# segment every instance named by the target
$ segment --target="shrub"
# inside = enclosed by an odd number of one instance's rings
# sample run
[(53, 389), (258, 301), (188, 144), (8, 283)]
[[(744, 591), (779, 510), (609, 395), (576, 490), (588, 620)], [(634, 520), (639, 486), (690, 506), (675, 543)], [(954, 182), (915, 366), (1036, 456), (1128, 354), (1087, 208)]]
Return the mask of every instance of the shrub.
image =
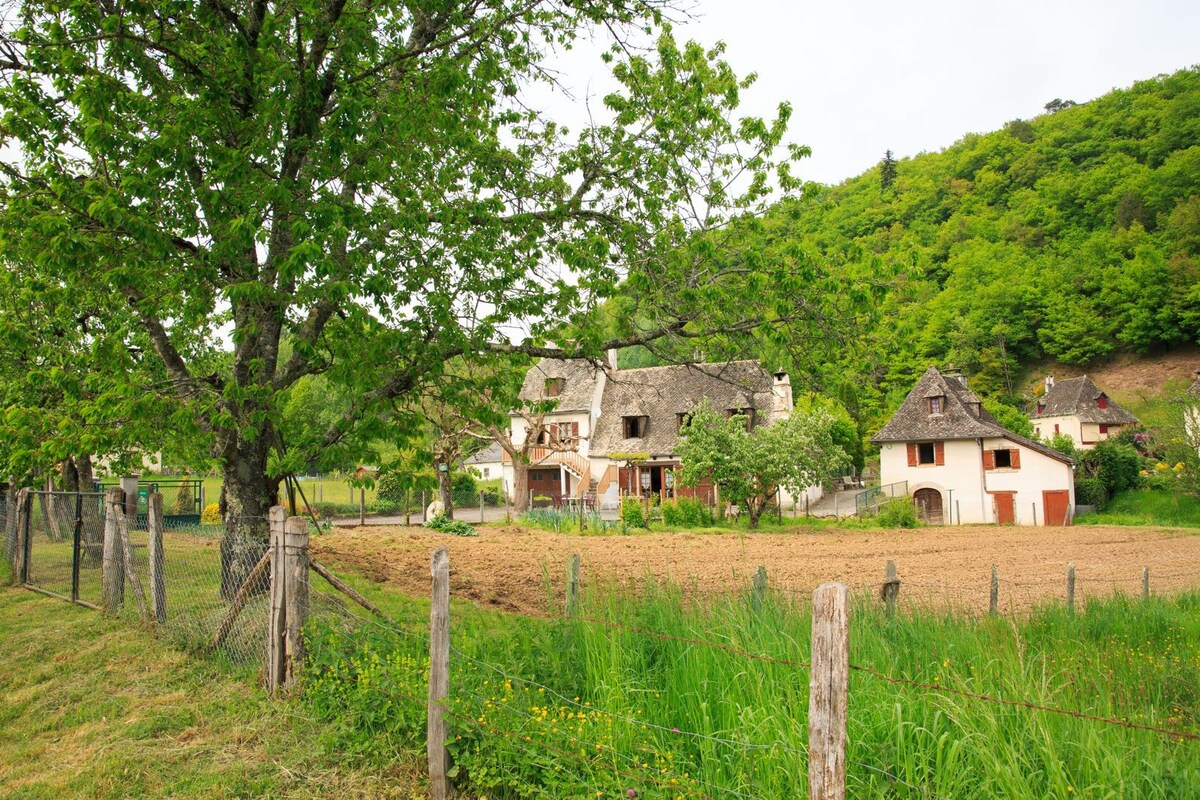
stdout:
[(172, 509), (172, 513), (178, 515), (188, 515), (194, 513), (195, 500), (191, 481), (186, 481), (179, 486)]
[(915, 507), (912, 501), (906, 497), (898, 497), (881, 504), (876, 516), (876, 523), (882, 527), (891, 528), (914, 528), (919, 527), (920, 521)]
[(201, 522), (207, 524), (220, 524), (222, 520), (220, 512), (219, 503), (214, 502), (207, 505), (203, 510), (201, 517)]
[(456, 493), (460, 493), (464, 495), (477, 495), (477, 483), (475, 478), (470, 472), (455, 472), (452, 476), (451, 481), (452, 491)]
[(1110, 496), (1139, 486), (1140, 482), (1141, 459), (1136, 449), (1130, 445), (1109, 441), (1100, 443), (1092, 450), (1083, 455), (1083, 470), (1087, 477), (1095, 477), (1102, 481)]
[(1107, 507), (1110, 495), (1103, 482), (1098, 478), (1089, 478), (1085, 477), (1077, 480), (1075, 484), (1076, 504), (1095, 506), (1097, 511), (1102, 511)]
[(474, 527), (467, 523), (459, 520), (453, 520), (443, 515), (438, 515), (429, 520), (425, 525), (430, 529), (449, 534), (458, 536), (471, 537), (476, 536), (479, 534)]
[(642, 502), (637, 498), (630, 496), (624, 498), (621, 503), (620, 512), (621, 519), (624, 524), (629, 527), (638, 527), (643, 528), (648, 527), (648, 524)]
[(698, 499), (685, 497), (677, 500), (678, 509), (682, 519), (682, 524), (686, 527), (711, 527), (714, 523), (712, 511)]
[(662, 503), (661, 510), (662, 520), (667, 527), (684, 527), (681, 513), (677, 501), (672, 500)]

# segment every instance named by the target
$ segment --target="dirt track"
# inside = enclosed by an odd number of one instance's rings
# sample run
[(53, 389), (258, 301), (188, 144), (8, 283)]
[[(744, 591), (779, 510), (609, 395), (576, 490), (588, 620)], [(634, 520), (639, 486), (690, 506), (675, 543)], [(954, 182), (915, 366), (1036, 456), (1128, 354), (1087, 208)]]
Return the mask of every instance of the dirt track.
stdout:
[(621, 536), (569, 536), (515, 528), (484, 529), (478, 538), (457, 538), (414, 527), (343, 529), (312, 539), (315, 559), (348, 568), (417, 596), (429, 591), (429, 558), (432, 550), (443, 545), (450, 549), (453, 596), (512, 611), (546, 609), (548, 602), (542, 567), (548, 572), (555, 596), (560, 596), (569, 553), (581, 553), (584, 580), (638, 580), (647, 576), (671, 579), (705, 594), (742, 590), (759, 564), (766, 566), (772, 588), (806, 595), (822, 581), (841, 580), (858, 589), (879, 586), (888, 558), (896, 560), (904, 599), (917, 603), (986, 610), (992, 564), (999, 564), (1001, 608), (1019, 610), (1041, 600), (1065, 596), (1066, 563), (1074, 560), (1077, 571), (1077, 597), (1140, 592), (1142, 567), (1150, 566), (1153, 592), (1167, 593), (1200, 586), (1200, 536), (1183, 530), (1084, 526), (1064, 529), (969, 527), (907, 531), (827, 531), (739, 535), (686, 533)]

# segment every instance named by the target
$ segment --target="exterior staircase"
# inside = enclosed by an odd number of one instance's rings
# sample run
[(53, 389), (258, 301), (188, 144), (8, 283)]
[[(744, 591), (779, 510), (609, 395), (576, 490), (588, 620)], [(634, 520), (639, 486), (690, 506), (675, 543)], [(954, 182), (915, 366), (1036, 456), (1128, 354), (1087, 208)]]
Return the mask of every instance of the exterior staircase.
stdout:
[(594, 500), (597, 483), (591, 474), (590, 461), (582, 456), (576, 451), (564, 451), (545, 448), (533, 448), (530, 454), (530, 462), (535, 465), (561, 465), (577, 479), (577, 489), (572, 496), (579, 498), (585, 498), (590, 495)]

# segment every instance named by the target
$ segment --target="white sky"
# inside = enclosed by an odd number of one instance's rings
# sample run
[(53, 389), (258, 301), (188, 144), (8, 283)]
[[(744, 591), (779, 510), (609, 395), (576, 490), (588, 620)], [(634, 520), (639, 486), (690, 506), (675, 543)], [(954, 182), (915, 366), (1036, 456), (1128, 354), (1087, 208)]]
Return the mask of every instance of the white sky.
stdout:
[[(888, 147), (899, 157), (945, 148), (967, 133), (995, 130), (1011, 119), (1035, 117), (1055, 97), (1082, 102), (1136, 81), (1200, 63), (1200, 3), (1195, 0), (1022, 0), (984, 3), (967, 0), (918, 0), (906, 4), (859, 0), (807, 4), (782, 0), (695, 0), (694, 20), (676, 28), (676, 37), (711, 44), (721, 39), (728, 45), (727, 59), (739, 75), (757, 71), (760, 78), (742, 104), (747, 113), (769, 115), (781, 99), (793, 104), (790, 140), (811, 146), (814, 154), (799, 165), (800, 176), (830, 184), (858, 174), (879, 161)], [(611, 85), (595, 49), (584, 47), (559, 60), (566, 84), (580, 94), (602, 95)], [(559, 102), (548, 96), (540, 105), (557, 118), (579, 125), (582, 116), (563, 114)]]

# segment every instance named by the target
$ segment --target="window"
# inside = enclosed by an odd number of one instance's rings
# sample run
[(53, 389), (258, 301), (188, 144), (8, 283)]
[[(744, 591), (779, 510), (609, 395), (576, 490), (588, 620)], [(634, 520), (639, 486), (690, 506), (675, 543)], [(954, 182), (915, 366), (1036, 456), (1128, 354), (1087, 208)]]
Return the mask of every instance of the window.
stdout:
[(995, 461), (995, 467), (999, 469), (1008, 468), (1012, 467), (1012, 450), (1002, 449), (1004, 450), (996, 450), (994, 455)]
[(1060, 430), (1059, 429), (1059, 424), (1056, 423), (1054, 426), (1054, 432), (1055, 434), (1059, 434)]
[(556, 397), (562, 394), (565, 383), (565, 379), (561, 378), (546, 378), (544, 385), (545, 397)]
[(733, 408), (727, 409), (726, 414), (727, 419), (731, 419), (735, 416), (741, 416), (745, 417), (745, 428), (748, 433), (754, 425), (755, 413), (755, 409), (751, 407), (749, 408)]
[(1107, 434), (1109, 427), (1107, 424), (1099, 424), (1099, 434)]
[(693, 414), (689, 412), (676, 413), (677, 421), (677, 431), (682, 432), (691, 422)]
[(648, 426), (648, 417), (644, 416), (622, 416), (624, 438), (640, 438), (644, 437)]
[(935, 463), (935, 447), (933, 442), (928, 443), (922, 443), (918, 444), (918, 463), (922, 465), (930, 465)]
[(1106, 409), (1108, 406), (1108, 399), (1106, 395), (1102, 394), (1097, 398), (1097, 405), (1099, 409)]
[(487, 480), (490, 476), (490, 468), (484, 467), (482, 470), (482, 477)]
[(943, 406), (944, 396), (937, 396), (929, 398), (929, 414), (939, 414), (943, 413)]
[(542, 474), (539, 472), (531, 472), (529, 478), (530, 482), (540, 482), (542, 479)]
[(983, 466), (985, 470), (1001, 469), (1006, 470), (1020, 470), (1020, 453), (1018, 449), (1013, 448), (983, 450)]

